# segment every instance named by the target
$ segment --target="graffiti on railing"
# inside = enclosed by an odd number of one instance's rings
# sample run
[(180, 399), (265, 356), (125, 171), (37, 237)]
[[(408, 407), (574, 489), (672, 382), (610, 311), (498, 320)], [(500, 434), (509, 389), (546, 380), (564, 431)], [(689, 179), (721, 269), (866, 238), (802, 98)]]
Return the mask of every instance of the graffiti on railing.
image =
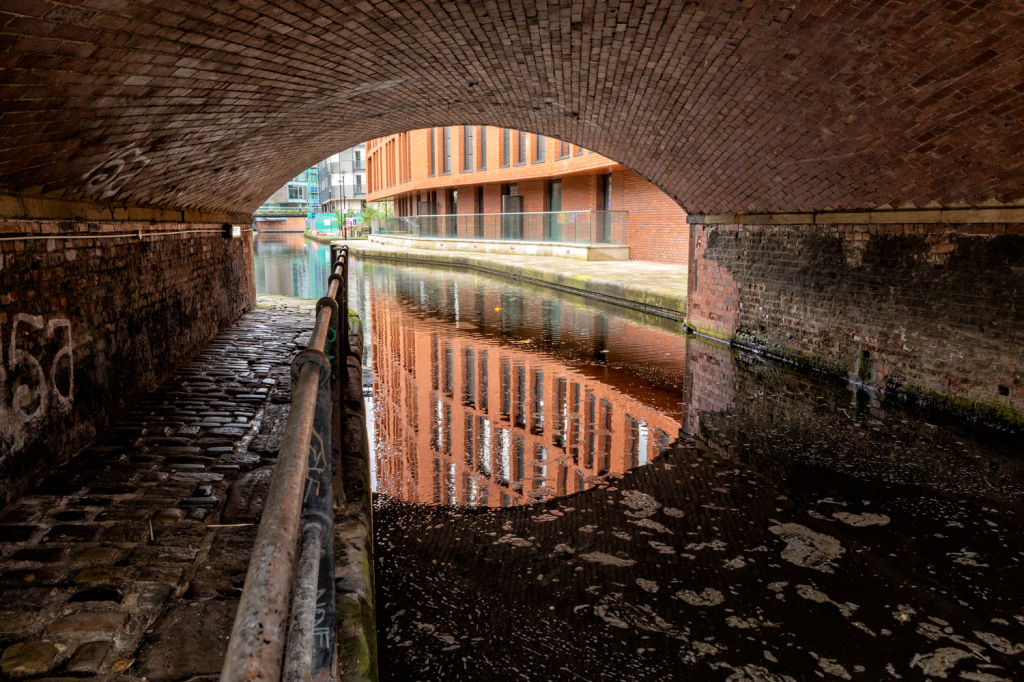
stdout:
[(116, 151), (81, 177), (82, 181), (86, 183), (83, 189), (84, 194), (91, 199), (105, 200), (114, 196), (151, 161), (133, 144)]
[[(0, 411), (12, 413), (13, 419), (18, 425), (24, 425), (44, 417), (52, 408), (64, 415), (69, 412), (72, 404), (74, 388), (73, 341), (70, 320), (57, 317), (44, 322), (43, 316), (19, 313), (13, 316), (7, 355), (4, 354), (3, 331), (0, 327), (0, 400)], [(12, 424), (4, 417), (5, 427)], [(23, 342), (19, 347), (19, 335)], [(48, 370), (44, 367), (49, 359)]]

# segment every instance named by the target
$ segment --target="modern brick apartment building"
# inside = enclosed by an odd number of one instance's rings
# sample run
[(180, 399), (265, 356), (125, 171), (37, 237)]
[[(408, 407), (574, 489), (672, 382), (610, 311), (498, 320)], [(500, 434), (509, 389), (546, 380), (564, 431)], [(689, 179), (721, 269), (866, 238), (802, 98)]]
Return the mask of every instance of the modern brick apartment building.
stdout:
[(482, 126), (455, 126), (417, 130), (374, 139), (366, 143), (368, 186), (367, 201), (394, 200), (395, 216), (493, 214), (516, 212), (581, 211), (628, 211), (628, 231), (624, 238), (630, 249), (630, 259), (685, 264), (688, 254), (688, 227), (683, 209), (651, 183), (613, 161), (591, 151), (558, 140), (511, 129)]

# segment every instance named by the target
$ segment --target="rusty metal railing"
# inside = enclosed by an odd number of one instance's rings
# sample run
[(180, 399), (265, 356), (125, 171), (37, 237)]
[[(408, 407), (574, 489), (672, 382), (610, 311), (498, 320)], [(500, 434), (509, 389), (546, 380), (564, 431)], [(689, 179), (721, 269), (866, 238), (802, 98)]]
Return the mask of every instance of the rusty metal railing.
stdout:
[(315, 325), (307, 348), (296, 355), (291, 370), (292, 392), (291, 409), (286, 423), (220, 678), (221, 682), (336, 680), (337, 676), (334, 594), (333, 505), (344, 503), (344, 491), (332, 489), (333, 466), (340, 464), (340, 435), (344, 388), (347, 383), (348, 329), (348, 246), (332, 247), (328, 294), (317, 302)]

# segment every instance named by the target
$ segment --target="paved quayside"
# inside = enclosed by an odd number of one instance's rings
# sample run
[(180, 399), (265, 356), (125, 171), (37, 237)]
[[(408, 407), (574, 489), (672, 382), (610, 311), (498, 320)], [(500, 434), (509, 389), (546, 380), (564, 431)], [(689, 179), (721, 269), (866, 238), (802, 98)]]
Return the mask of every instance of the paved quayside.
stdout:
[(583, 261), (551, 256), (527, 256), (437, 251), (399, 247), (362, 240), (348, 240), (335, 242), (348, 244), (353, 255), (361, 259), (379, 259), (474, 268), (585, 295), (677, 319), (684, 319), (687, 307), (687, 290), (688, 274), (685, 265), (656, 263), (641, 261)]
[(53, 674), (96, 675), (160, 681), (218, 674), (243, 582), (266, 488), (289, 407), (291, 359), (314, 324), (309, 312), (295, 313), (258, 310), (246, 315), (168, 382), (127, 409), (122, 420), (33, 491), (0, 513), (0, 644), (3, 674), (13, 676)]

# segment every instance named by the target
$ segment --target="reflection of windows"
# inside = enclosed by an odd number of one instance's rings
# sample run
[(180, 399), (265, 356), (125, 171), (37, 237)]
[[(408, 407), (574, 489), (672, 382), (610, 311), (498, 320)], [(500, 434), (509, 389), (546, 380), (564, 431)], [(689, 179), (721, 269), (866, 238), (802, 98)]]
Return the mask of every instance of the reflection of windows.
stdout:
[(434, 502), (439, 504), (441, 501), (441, 463), (439, 459), (435, 457), (434, 462)]
[(554, 428), (553, 439), (553, 444), (558, 447), (565, 447), (566, 443), (566, 433), (568, 429), (567, 400), (567, 380), (563, 378), (558, 378), (556, 384), (556, 423)]
[(521, 365), (516, 367), (516, 392), (515, 405), (516, 409), (515, 420), (515, 425), (525, 429), (526, 425), (526, 367)]
[(544, 411), (543, 388), (543, 370), (534, 370), (533, 375), (533, 386), (532, 401), (533, 423), (532, 428), (535, 433), (542, 433), (544, 428)]
[(604, 413), (603, 435), (602, 464), (599, 473), (603, 475), (610, 470), (610, 457), (611, 451), (613, 426), (612, 428), (613, 410), (611, 403), (603, 399), (601, 402)]
[(587, 388), (586, 393), (586, 427), (585, 466), (589, 468), (593, 468), (594, 460), (595, 438), (595, 397), (591, 391)]
[(466, 412), (464, 422), (464, 440), (465, 460), (467, 464), (471, 466), (473, 462), (475, 440), (474, 435), (474, 417), (470, 412)]
[(464, 379), (463, 386), (463, 403), (468, 406), (473, 406), (476, 401), (475, 397), (476, 393), (475, 356), (474, 350), (468, 348), (464, 350), (464, 362), (463, 375)]
[(627, 414), (625, 415), (626, 425), (626, 448), (629, 459), (629, 467), (632, 468), (638, 466), (640, 462), (640, 423)]
[(508, 486), (509, 482), (511, 463), (511, 452), (512, 446), (511, 439), (511, 435), (508, 429), (499, 429), (499, 443), (498, 472), (497, 470), (498, 479), (497, 484), (504, 486)]
[(525, 475), (525, 447), (524, 440), (519, 434), (513, 434), (515, 464), (514, 481), (521, 482)]
[(454, 354), (451, 342), (446, 342), (444, 348), (444, 393), (450, 397), (454, 395)]
[(501, 362), (501, 392), (502, 398), (500, 414), (502, 418), (509, 419), (511, 412), (511, 370), (508, 358), (503, 358)]
[(482, 416), (478, 416), (476, 433), (478, 442), (477, 449), (477, 463), (479, 472), (489, 478), (491, 473), (491, 433), (490, 424), (486, 418)]
[(433, 334), (431, 342), (432, 346), (431, 370), (432, 380), (432, 390), (438, 390), (439, 386), (439, 358), (438, 339), (437, 334)]
[(488, 394), (489, 390), (488, 381), (488, 358), (486, 350), (481, 350), (479, 364), (480, 387), (478, 408), (486, 413), (489, 409), (488, 402)]

